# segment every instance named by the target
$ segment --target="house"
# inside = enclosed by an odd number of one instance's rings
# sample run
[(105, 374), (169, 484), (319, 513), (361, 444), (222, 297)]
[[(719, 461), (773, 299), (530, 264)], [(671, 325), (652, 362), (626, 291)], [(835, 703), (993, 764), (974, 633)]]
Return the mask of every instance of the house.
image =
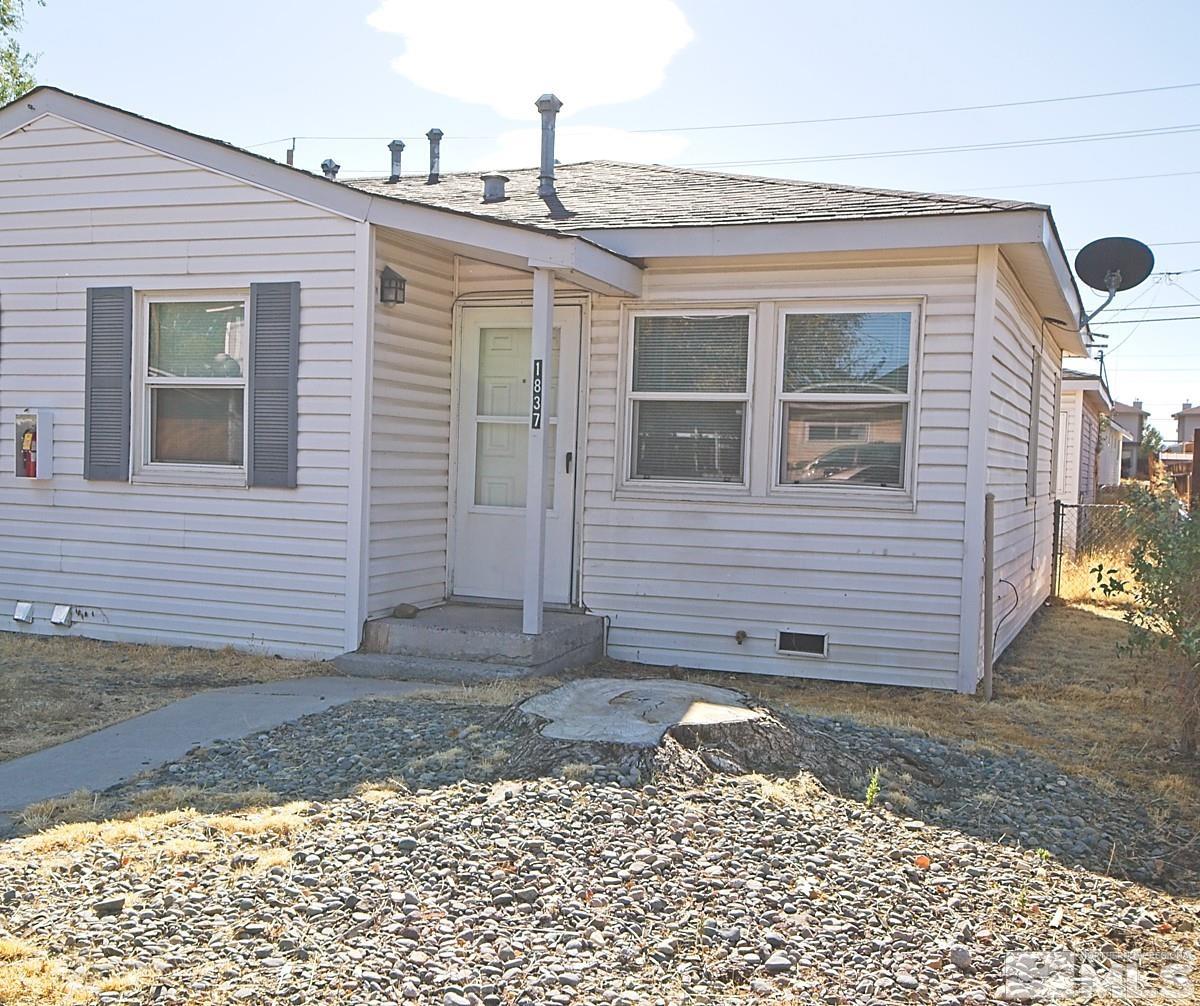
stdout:
[(1194, 444), (1196, 433), (1200, 428), (1200, 406), (1193, 406), (1191, 402), (1185, 400), (1180, 411), (1171, 416), (1177, 423), (1177, 442), (1180, 451), (1186, 452), (1190, 450), (1189, 445)]
[(1065, 368), (1062, 373), (1059, 413), (1056, 471), (1056, 498), (1069, 504), (1094, 503), (1101, 487), (1119, 484), (1121, 446), (1133, 436), (1115, 422), (1112, 415), (1114, 403), (1103, 376)]
[(1146, 471), (1148, 460), (1139, 457), (1143, 437), (1149, 413), (1144, 409), (1142, 400), (1135, 399), (1131, 405), (1114, 401), (1111, 415), (1114, 422), (1130, 434), (1130, 440), (1124, 440), (1121, 461), (1121, 478), (1135, 478)]
[(1062, 355), (1086, 355), (1078, 294), (1048, 207), (1031, 203), (808, 183), (604, 161), (558, 165), (553, 156), (555, 98), (544, 96), (541, 167), (500, 174), (441, 174), (438, 130), (431, 130), (430, 172), (404, 173), (396, 143), (390, 175), (340, 182), (44, 86), (0, 110), (0, 495), (6, 517), (0, 554), (0, 618), (13, 631), (254, 649), (285, 655), (333, 656), (359, 647), (366, 623), (407, 604), (426, 612), (450, 598), (520, 604), (520, 630), (537, 640), (558, 606), (603, 617), (611, 656), (655, 664), (974, 691), (982, 669), (985, 494), (995, 495), (996, 649), (1000, 653), (1049, 594), (1053, 435)]

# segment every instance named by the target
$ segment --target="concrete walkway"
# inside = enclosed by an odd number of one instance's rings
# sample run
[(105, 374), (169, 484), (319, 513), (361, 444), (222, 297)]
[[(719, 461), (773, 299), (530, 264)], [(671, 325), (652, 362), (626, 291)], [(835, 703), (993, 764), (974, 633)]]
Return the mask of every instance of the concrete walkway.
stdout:
[(209, 690), (178, 700), (164, 707), (54, 747), (0, 763), (0, 829), (7, 827), (12, 815), (30, 804), (84, 789), (98, 792), (179, 757), (198, 745), (244, 737), (353, 700), (377, 696), (401, 696), (430, 687), (424, 682), (375, 680), (340, 677), (315, 677)]

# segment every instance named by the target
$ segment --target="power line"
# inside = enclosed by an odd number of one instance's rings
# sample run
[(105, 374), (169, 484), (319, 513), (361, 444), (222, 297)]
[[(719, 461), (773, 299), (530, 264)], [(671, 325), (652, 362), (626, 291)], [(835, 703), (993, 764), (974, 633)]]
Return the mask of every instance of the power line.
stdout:
[[(868, 121), (1040, 105), (1175, 91), (1200, 87), (1200, 82), (1177, 84), (1102, 92), (961, 106), (953, 106), (882, 113), (870, 113), (807, 119), (639, 128), (628, 132), (637, 133), (655, 133), (688, 132), (836, 123), (841, 122)], [(365, 136), (329, 136), (290, 135), (251, 145), (248, 149), (294, 140), (388, 141), (392, 139), (417, 140), (425, 137)], [(499, 135), (486, 136), (455, 136), (455, 140), (497, 140)]]
[(1030, 188), (1037, 188), (1091, 184), (1124, 181), (1160, 179), (1200, 175), (1200, 171), (1183, 171), (1153, 174), (1069, 180), (1064, 180), (991, 186), (952, 186), (947, 187), (962, 192), (986, 192)]
[[(1107, 321), (1102, 323), (1103, 325), (1134, 324), (1166, 322), (1190, 320), (1200, 320), (1200, 315), (1193, 315), (1189, 316), (1165, 317), (1138, 319), (1119, 319)], [(1114, 347), (1108, 351), (1113, 352), (1118, 347)]]
[(1200, 82), (1173, 85), (1036, 99), (961, 106), (955, 106), (884, 113), (876, 113), (806, 119), (734, 123), (671, 127), (646, 128), (629, 131), (637, 133), (657, 133), (741, 129), (876, 120), (1016, 107), (1021, 107), (1177, 90), (1200, 87)]
[(984, 150), (1011, 149), (1096, 142), (1123, 139), (1185, 134), (1200, 131), (1200, 124), (1183, 124), (1175, 126), (1159, 127), (1149, 129), (995, 142), (988, 143), (901, 149), (812, 156), (712, 162), (686, 162), (678, 165), (684, 167), (718, 167), (808, 163), (926, 155)]

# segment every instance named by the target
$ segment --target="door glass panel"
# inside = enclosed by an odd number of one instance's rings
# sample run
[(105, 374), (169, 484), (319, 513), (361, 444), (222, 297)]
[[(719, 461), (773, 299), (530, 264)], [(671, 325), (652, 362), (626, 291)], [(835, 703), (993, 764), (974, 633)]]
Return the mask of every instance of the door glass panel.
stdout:
[[(479, 334), (477, 414), (481, 416), (527, 416), (530, 409), (531, 329), (514, 327), (482, 327)], [(561, 329), (554, 328), (546, 409), (549, 416), (557, 415), (557, 377)]]
[[(479, 421), (476, 426), (475, 504), (481, 506), (525, 508), (526, 496), (529, 428), (526, 422), (497, 422)], [(553, 509), (556, 472), (556, 427), (552, 424), (545, 428), (546, 478), (544, 502), (547, 509)]]

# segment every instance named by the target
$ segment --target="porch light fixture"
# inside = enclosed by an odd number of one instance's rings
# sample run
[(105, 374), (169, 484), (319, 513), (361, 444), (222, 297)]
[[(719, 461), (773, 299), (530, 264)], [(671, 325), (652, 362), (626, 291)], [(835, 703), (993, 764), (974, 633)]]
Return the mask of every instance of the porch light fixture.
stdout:
[(405, 302), (406, 281), (404, 277), (389, 267), (385, 267), (382, 272), (380, 283), (380, 303), (388, 305), (401, 304)]

